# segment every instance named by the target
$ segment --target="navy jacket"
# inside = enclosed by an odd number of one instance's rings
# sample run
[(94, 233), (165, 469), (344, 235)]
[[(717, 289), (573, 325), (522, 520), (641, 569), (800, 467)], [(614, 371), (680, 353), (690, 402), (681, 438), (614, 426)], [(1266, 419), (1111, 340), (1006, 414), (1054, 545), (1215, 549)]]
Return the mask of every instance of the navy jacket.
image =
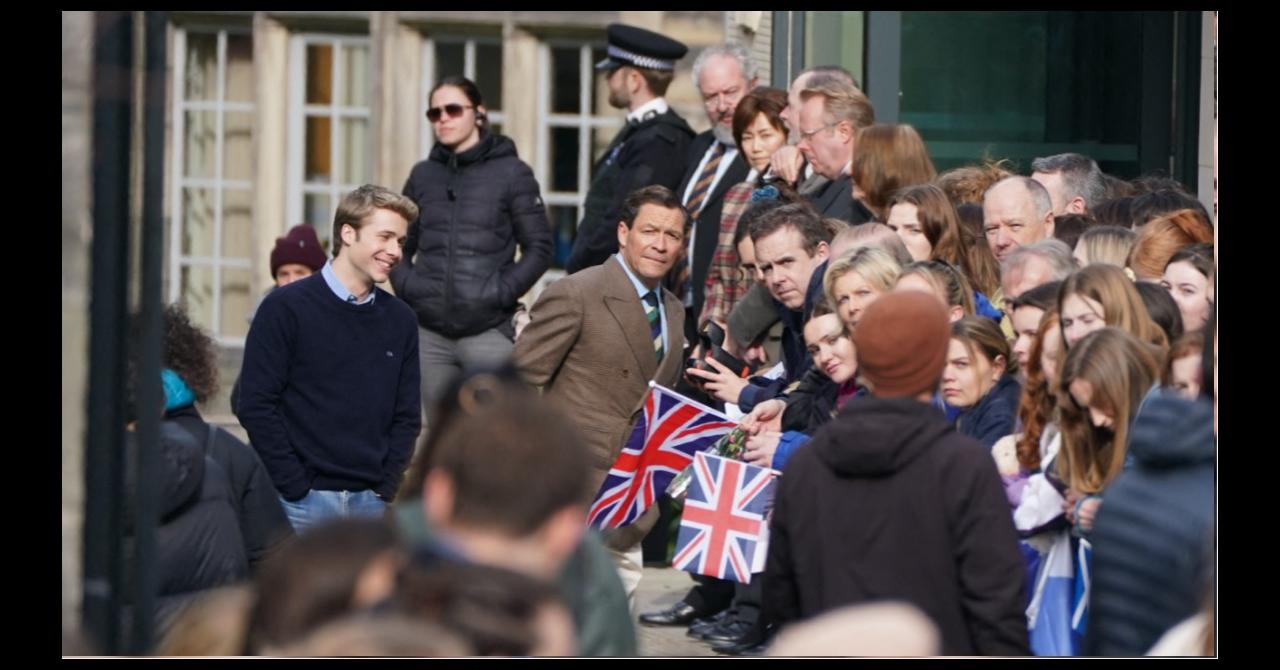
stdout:
[(956, 420), (956, 428), (962, 434), (972, 437), (989, 449), (1001, 438), (1013, 434), (1021, 388), (1014, 375), (1005, 374), (987, 394), (973, 407), (960, 413)]
[(1115, 656), (1145, 654), (1166, 630), (1200, 610), (1208, 597), (1215, 512), (1215, 442), (1212, 405), (1207, 401), (1188, 401), (1167, 393), (1152, 395), (1132, 425), (1128, 453), (1134, 462), (1106, 489), (1091, 536), (1094, 551), (1090, 609), (1085, 646), (1085, 654)]
[(780, 344), (780, 350), (786, 372), (784, 376), (774, 381), (752, 377), (752, 382), (741, 391), (737, 405), (742, 411), (749, 412), (759, 403), (778, 396), (790, 385), (799, 380), (814, 364), (803, 339), (805, 316), (812, 308), (813, 304), (823, 295), (823, 278), (829, 263), (825, 262), (814, 269), (810, 279), (803, 308), (799, 311), (790, 310), (785, 305), (773, 300), (777, 313), (784, 326)]

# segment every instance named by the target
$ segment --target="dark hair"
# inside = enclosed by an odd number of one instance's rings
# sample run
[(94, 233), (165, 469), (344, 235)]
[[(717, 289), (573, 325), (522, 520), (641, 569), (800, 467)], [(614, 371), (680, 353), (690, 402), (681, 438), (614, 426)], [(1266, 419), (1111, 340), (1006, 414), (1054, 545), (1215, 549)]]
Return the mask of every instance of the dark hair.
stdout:
[(1166, 264), (1166, 268), (1170, 265), (1177, 262), (1188, 262), (1211, 282), (1214, 277), (1214, 248), (1212, 242), (1203, 242), (1184, 247), (1175, 253)]
[(1165, 189), (1151, 192), (1136, 196), (1133, 200), (1131, 206), (1132, 227), (1139, 228), (1154, 220), (1183, 210), (1192, 210), (1192, 214), (1207, 228), (1212, 229), (1211, 218), (1200, 201), (1182, 191)]
[(750, 235), (754, 243), (758, 244), (759, 240), (770, 235), (784, 227), (791, 227), (802, 235), (804, 251), (811, 257), (816, 251), (819, 244), (823, 242), (829, 243), (833, 235), (813, 206), (805, 202), (794, 202), (769, 211), (751, 222)]
[(1098, 226), (1116, 226), (1127, 229), (1132, 229), (1134, 225), (1132, 210), (1134, 197), (1119, 197), (1102, 202), (1090, 211)]
[(1162, 171), (1157, 170), (1151, 173), (1145, 174), (1133, 179), (1130, 184), (1134, 194), (1138, 195), (1160, 191), (1176, 191), (1189, 195), (1189, 190), (1182, 182), (1169, 176)]
[(299, 639), (317, 627), (351, 611), (356, 583), (360, 575), (373, 559), (386, 552), (398, 550), (401, 545), (393, 526), (382, 520), (340, 518), (329, 521), (291, 539), (264, 562), (257, 576), (257, 599), (250, 616), (248, 648), (260, 652), (264, 646), (285, 644)]
[(967, 315), (951, 324), (951, 336), (962, 341), (970, 356), (980, 354), (993, 364), (997, 357), (1003, 357), (1005, 364), (1004, 375), (1017, 373), (1017, 357), (1013, 356), (1010, 344), (998, 325), (990, 318), (973, 315)]
[(582, 502), (589, 493), (583, 489), (591, 477), (588, 461), (592, 458), (567, 416), (531, 391), (507, 387), (495, 378), (477, 376), (460, 393), (459, 406), (462, 412), (446, 427), (430, 458), (430, 470), (440, 472), (453, 482), (455, 496), (451, 520), (462, 526), (497, 531), (520, 539), (540, 529), (556, 512)]
[(758, 115), (764, 114), (770, 125), (785, 135), (789, 130), (780, 115), (787, 104), (787, 92), (780, 89), (760, 86), (747, 93), (739, 102), (734, 112), (732, 123), (732, 134), (735, 142), (741, 150), (742, 134), (754, 121)]
[(451, 75), (440, 80), (430, 91), (427, 98), (429, 106), (431, 97), (440, 89), (447, 86), (458, 88), (474, 107), (478, 126), (484, 126), (487, 121), (487, 113), (480, 109), (484, 103), (478, 86), (471, 80), (461, 75)]
[(392, 611), (437, 624), (469, 643), (478, 656), (528, 656), (539, 643), (536, 621), (539, 609), (547, 605), (564, 604), (560, 594), (552, 585), (531, 576), (484, 564), (454, 562), (419, 553), (400, 573), (389, 606)]
[(192, 391), (197, 401), (202, 403), (207, 402), (218, 390), (218, 376), (216, 364), (216, 346), (211, 336), (192, 323), (186, 310), (178, 303), (166, 305), (162, 315), (164, 332), (163, 349), (163, 365), (177, 373)]
[(1058, 280), (1042, 284), (1024, 292), (1010, 302), (1010, 311), (1014, 313), (1019, 307), (1030, 306), (1046, 311), (1056, 308), (1058, 292), (1062, 282)]
[(978, 220), (977, 233), (969, 228), (962, 226), (956, 209), (943, 191), (935, 184), (930, 183), (907, 187), (897, 191), (890, 200), (888, 210), (900, 203), (913, 204), (917, 209), (917, 219), (922, 232), (930, 244), (932, 257), (941, 259), (963, 270), (971, 286), (987, 295), (991, 295), (1000, 287), (999, 266), (981, 232), (981, 207), (977, 206)]
[(788, 203), (778, 199), (772, 200), (763, 200), (749, 205), (739, 218), (733, 241), (735, 246), (750, 235), (750, 228), (758, 219)]
[(814, 300), (806, 317), (806, 322), (815, 318), (826, 315), (835, 314), (831, 307), (825, 295), (820, 295)]
[(365, 184), (342, 196), (336, 208), (332, 232), (332, 257), (337, 258), (345, 245), (340, 237), (343, 225), (350, 225), (359, 235), (359, 230), (364, 226), (368, 217), (377, 209), (384, 209), (394, 212), (404, 218), (409, 226), (416, 225), (419, 214), (419, 209), (416, 203), (407, 197), (384, 187), (371, 184)]
[(1169, 342), (1174, 342), (1183, 334), (1184, 329), (1179, 308), (1168, 291), (1159, 284), (1148, 282), (1138, 281), (1135, 285), (1151, 319), (1164, 331)]
[[(1102, 178), (1104, 186), (1104, 195), (1103, 200), (1110, 200), (1119, 198), (1130, 197), (1133, 193), (1133, 186), (1127, 181), (1109, 174), (1103, 173)], [(1090, 211), (1095, 210), (1096, 204), (1089, 206)]]
[(659, 185), (652, 185), (632, 191), (624, 200), (621, 212), (621, 220), (630, 230), (641, 208), (646, 204), (653, 205), (666, 209), (677, 209), (681, 214), (684, 221), (683, 230), (687, 233), (691, 223), (689, 213), (681, 203), (677, 195), (669, 188)]
[(1053, 236), (1067, 244), (1070, 248), (1074, 249), (1079, 238), (1085, 230), (1097, 224), (1096, 220), (1088, 214), (1077, 214), (1071, 213), (1056, 216)]

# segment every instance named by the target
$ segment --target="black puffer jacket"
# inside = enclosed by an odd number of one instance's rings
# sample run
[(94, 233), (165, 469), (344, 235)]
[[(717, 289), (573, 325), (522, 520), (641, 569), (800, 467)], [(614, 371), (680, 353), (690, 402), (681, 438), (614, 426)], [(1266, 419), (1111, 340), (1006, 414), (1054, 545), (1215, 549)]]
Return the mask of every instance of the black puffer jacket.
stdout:
[[(437, 143), (427, 160), (419, 162), (413, 169), (402, 191), (420, 207), (419, 221), (409, 229), (403, 261), (392, 271), (392, 283), (398, 295), (413, 308), (422, 327), (450, 338), (475, 335), (497, 326), (511, 337), (511, 321), (518, 298), (535, 284), (551, 263), (552, 235), (537, 183), (528, 165), (518, 159), (514, 143), (507, 137), (485, 132), (477, 145), (459, 154)], [(514, 260), (517, 244), (522, 252), (519, 262)]]
[(1135, 419), (1130, 434), (1129, 453), (1135, 462), (1106, 489), (1091, 537), (1093, 545), (1093, 574), (1085, 648), (1086, 655), (1124, 656), (1145, 654), (1166, 630), (1197, 612), (1205, 602), (1211, 577), (1215, 499), (1215, 442), (1212, 405), (1207, 401), (1188, 401), (1167, 393), (1152, 396)]
[(207, 455), (224, 470), (228, 478), (232, 503), (237, 513), (247, 559), (251, 568), (255, 570), (260, 563), (294, 536), (294, 532), (266, 469), (255, 450), (225, 430), (219, 430), (205, 422), (194, 406), (187, 406), (166, 412), (166, 419), (180, 426), (202, 445)]
[[(248, 565), (226, 474), (220, 466), (204, 455), (202, 446), (182, 428), (171, 422), (163, 422), (161, 426), (157, 500), (159, 515), (155, 538), (156, 631), (162, 635), (178, 612), (200, 592), (248, 579)], [(137, 443), (133, 433), (129, 433), (128, 447), (136, 450)], [(131, 523), (127, 522), (127, 532), (132, 532)]]

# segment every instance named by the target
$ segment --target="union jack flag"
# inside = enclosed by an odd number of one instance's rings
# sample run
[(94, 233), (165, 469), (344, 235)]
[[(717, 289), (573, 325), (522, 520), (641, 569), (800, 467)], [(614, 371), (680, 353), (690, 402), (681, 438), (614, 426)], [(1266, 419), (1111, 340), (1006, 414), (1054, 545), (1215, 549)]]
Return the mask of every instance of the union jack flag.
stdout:
[(752, 573), (762, 571), (761, 560), (767, 541), (768, 526), (765, 517), (776, 471), (735, 460), (699, 453), (694, 460), (694, 478), (685, 502), (672, 565), (676, 568), (699, 574), (746, 583), (750, 582)]
[(625, 526), (635, 522), (656, 500), (672, 479), (690, 463), (694, 454), (708, 448), (737, 425), (722, 414), (686, 398), (651, 381), (644, 403), (643, 410), (622, 450), (605, 479), (588, 514), (588, 525), (601, 530)]

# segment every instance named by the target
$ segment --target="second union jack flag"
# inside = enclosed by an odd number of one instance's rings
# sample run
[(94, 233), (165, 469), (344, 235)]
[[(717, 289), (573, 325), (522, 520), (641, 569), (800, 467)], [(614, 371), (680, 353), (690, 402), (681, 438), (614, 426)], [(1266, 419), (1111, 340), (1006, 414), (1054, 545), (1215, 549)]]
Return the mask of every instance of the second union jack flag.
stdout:
[(690, 572), (749, 584), (752, 573), (760, 570), (759, 555), (767, 542), (768, 527), (765, 517), (773, 487), (775, 471), (735, 460), (699, 453), (694, 460), (694, 478), (685, 501), (672, 566)]
[(737, 425), (721, 414), (651, 382), (642, 412), (621, 452), (607, 475), (588, 513), (588, 525), (601, 530), (625, 526), (635, 522), (656, 500), (674, 477), (690, 463), (695, 453), (705, 450)]

